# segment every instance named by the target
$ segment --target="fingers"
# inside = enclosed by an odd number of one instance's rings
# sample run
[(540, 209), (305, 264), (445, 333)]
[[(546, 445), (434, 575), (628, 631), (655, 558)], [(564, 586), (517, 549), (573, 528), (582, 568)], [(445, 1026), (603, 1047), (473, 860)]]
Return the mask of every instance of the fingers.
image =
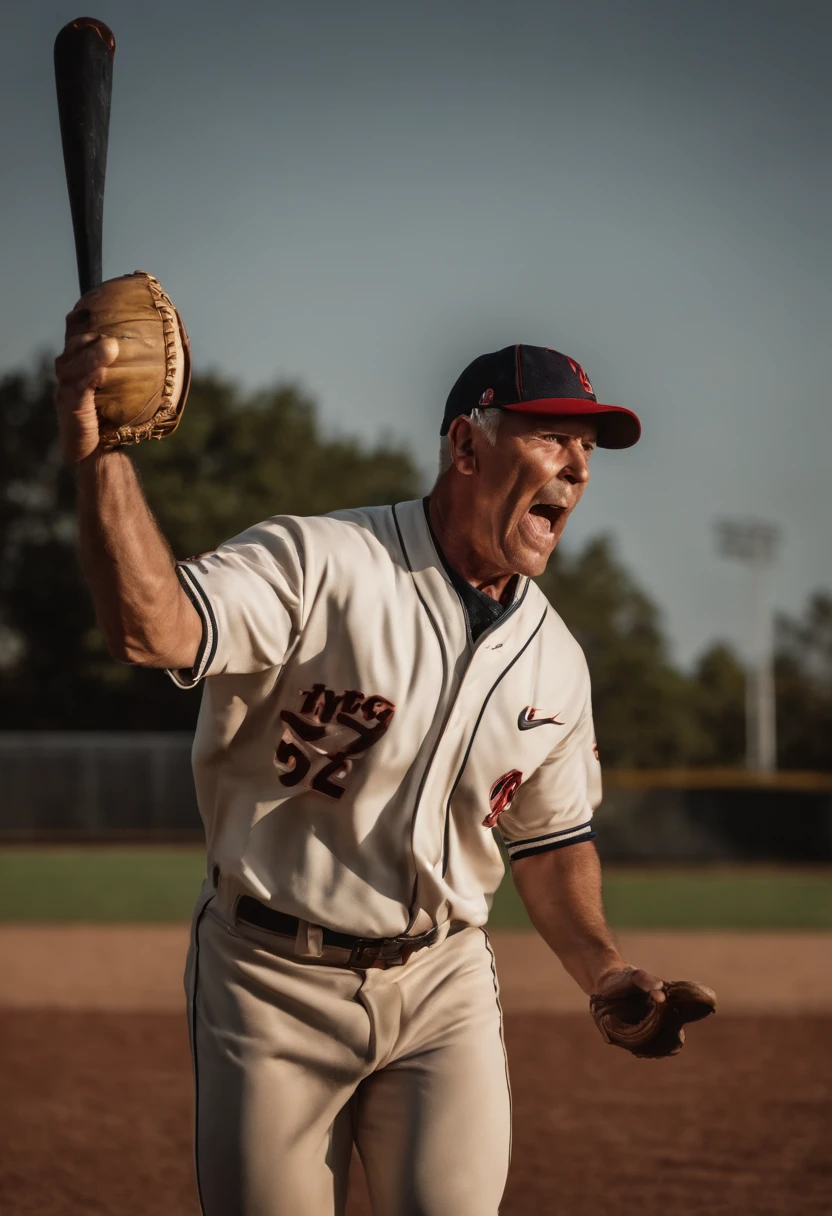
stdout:
[(56, 368), (60, 368), (64, 365), (75, 355), (86, 347), (100, 339), (101, 335), (91, 332), (76, 335), (67, 340), (63, 351), (55, 360)]
[(631, 972), (630, 979), (632, 984), (648, 993), (653, 1000), (657, 1003), (661, 1003), (665, 1001), (664, 982), (657, 977), (641, 969), (636, 969)]
[(116, 340), (94, 332), (88, 332), (76, 335), (67, 341), (63, 352), (56, 360), (56, 367), (61, 368), (71, 361), (80, 353), (92, 347), (102, 352), (106, 352), (114, 346), (115, 352), (112, 358), (105, 357), (105, 362), (112, 362), (117, 355), (118, 345)]
[(60, 446), (65, 460), (70, 464), (78, 463), (96, 450), (100, 437), (95, 402), (95, 389), (103, 383), (109, 367), (118, 356), (119, 346), (116, 340), (99, 334), (85, 333), (70, 339), (55, 364), (57, 377), (55, 396)]
[(665, 1002), (664, 981), (645, 970), (627, 966), (622, 966), (603, 974), (597, 982), (596, 991), (601, 995), (609, 999), (621, 998), (632, 994), (634, 988), (644, 991), (657, 1003)]
[(63, 352), (55, 362), (59, 385), (73, 388), (77, 391), (82, 391), (96, 381), (96, 377), (117, 359), (119, 349), (117, 340), (97, 334), (83, 334), (70, 339)]

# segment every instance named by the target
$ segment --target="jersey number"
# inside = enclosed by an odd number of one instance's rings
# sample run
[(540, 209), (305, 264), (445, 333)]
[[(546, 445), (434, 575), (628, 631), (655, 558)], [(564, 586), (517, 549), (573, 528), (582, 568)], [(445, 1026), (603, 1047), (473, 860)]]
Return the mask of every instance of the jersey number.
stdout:
[(285, 727), (275, 751), (275, 765), (281, 770), (280, 781), (284, 786), (310, 789), (336, 800), (341, 799), (346, 791), (343, 781), (348, 777), (356, 761), (386, 733), (396, 707), (390, 701), (377, 695), (366, 697), (357, 689), (338, 694), (321, 684), (317, 684), (300, 694), (303, 698), (299, 713), (284, 709), (279, 715)]
[[(312, 767), (312, 761), (292, 739), (291, 733), (285, 731), (275, 753), (276, 762), (287, 770), (280, 776), (281, 783), (288, 787), (304, 785)], [(346, 787), (336, 782), (334, 778), (346, 778), (353, 764), (350, 759), (340, 754), (336, 754), (314, 774), (308, 783), (308, 787), (335, 799), (340, 799), (345, 792)]]

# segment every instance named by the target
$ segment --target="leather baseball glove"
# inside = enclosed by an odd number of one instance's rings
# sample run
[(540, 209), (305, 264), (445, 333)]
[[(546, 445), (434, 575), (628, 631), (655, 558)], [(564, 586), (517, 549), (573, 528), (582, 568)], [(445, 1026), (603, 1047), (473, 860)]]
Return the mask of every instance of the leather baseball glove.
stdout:
[(656, 1003), (645, 991), (634, 989), (621, 996), (608, 997), (596, 995), (590, 996), (590, 1010), (597, 1026), (606, 1042), (624, 1048), (637, 1057), (659, 1058), (678, 1054), (685, 1041), (684, 1024), (702, 1019), (716, 1011), (716, 994), (707, 986), (687, 981), (671, 981), (663, 984), (665, 1001)]
[(115, 338), (119, 344), (118, 358), (108, 369), (104, 384), (95, 390), (96, 407), (99, 417), (101, 445), (106, 448), (137, 443), (145, 439), (165, 437), (176, 429), (185, 405), (191, 377), (190, 344), (181, 317), (157, 279), (142, 270), (106, 281), (84, 294), (66, 320), (66, 339), (92, 332)]

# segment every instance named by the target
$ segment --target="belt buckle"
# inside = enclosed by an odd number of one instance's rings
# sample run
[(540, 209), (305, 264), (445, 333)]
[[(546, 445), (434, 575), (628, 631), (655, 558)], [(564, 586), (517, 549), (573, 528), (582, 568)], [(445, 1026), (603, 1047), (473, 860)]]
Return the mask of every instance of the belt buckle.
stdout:
[(386, 967), (400, 965), (404, 962), (399, 939), (393, 938), (386, 939), (357, 939), (352, 949), (347, 965), (351, 967), (358, 967), (363, 968), (370, 967), (382, 962)]
[(357, 939), (352, 949), (347, 965), (351, 967), (370, 967), (381, 964), (386, 967), (406, 965), (413, 953), (425, 946), (432, 945), (438, 935), (438, 926), (432, 928), (418, 935), (412, 936), (403, 935), (395, 938), (375, 939)]

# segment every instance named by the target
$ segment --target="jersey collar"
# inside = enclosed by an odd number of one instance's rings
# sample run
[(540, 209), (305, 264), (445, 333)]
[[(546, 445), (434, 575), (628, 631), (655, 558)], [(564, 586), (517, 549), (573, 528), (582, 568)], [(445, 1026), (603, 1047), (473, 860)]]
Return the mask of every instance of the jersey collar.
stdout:
[[(423, 499), (417, 499), (393, 506), (393, 513), (405, 563), (412, 573), (422, 602), (433, 619), (441, 619), (442, 631), (452, 636), (460, 634), (460, 641), (469, 645), (473, 644), (464, 594), (456, 581), (464, 582), (448, 564), (432, 533)], [(508, 621), (525, 614), (523, 610), (533, 597), (528, 595), (531, 580), (524, 576), (518, 576), (512, 602), (501, 610), (498, 619), (485, 630), (490, 634), (495, 629), (501, 630)], [(475, 595), (487, 598), (470, 585), (466, 585)], [(454, 593), (447, 594), (451, 587)]]

